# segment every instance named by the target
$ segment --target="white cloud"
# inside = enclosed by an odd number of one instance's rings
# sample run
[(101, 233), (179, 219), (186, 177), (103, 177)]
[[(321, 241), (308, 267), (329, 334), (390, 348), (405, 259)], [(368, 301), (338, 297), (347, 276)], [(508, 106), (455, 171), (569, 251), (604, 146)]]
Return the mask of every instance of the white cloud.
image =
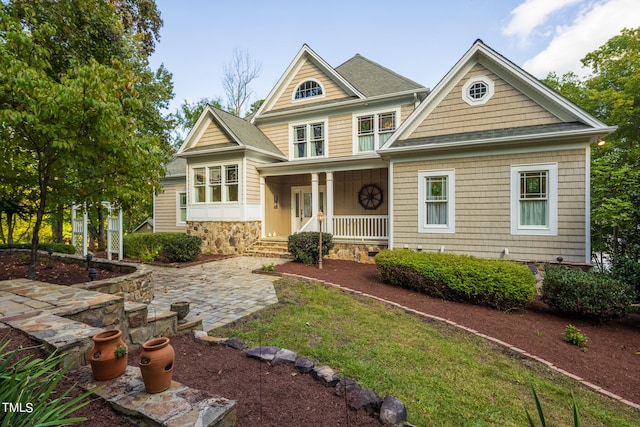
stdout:
[(507, 36), (517, 36), (524, 45), (534, 29), (544, 24), (552, 13), (569, 6), (580, 2), (583, 0), (527, 0), (511, 11), (512, 18), (503, 30), (503, 34)]
[(537, 77), (542, 78), (552, 71), (559, 75), (571, 71), (581, 76), (589, 74), (590, 70), (582, 68), (580, 61), (587, 53), (595, 50), (606, 43), (608, 39), (619, 34), (623, 28), (635, 28), (640, 26), (640, 3), (636, 0), (606, 0), (588, 4), (569, 26), (555, 28), (556, 33), (546, 49), (524, 63), (523, 68)]

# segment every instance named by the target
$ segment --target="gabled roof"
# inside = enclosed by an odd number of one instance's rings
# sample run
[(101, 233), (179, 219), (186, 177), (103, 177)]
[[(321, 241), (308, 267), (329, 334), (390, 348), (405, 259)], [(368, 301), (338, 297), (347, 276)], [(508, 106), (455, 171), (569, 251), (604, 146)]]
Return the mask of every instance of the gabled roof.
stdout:
[(426, 90), (425, 87), (386, 68), (356, 53), (355, 56), (334, 69), (368, 98), (370, 97), (416, 90)]
[[(258, 127), (247, 121), (210, 105), (207, 105), (198, 119), (198, 120), (185, 139), (185, 141), (176, 154), (177, 157), (185, 157), (195, 153), (212, 152), (237, 148), (240, 149), (247, 149), (263, 153), (277, 158), (286, 159), (283, 154), (266, 136)], [(203, 133), (211, 123), (216, 123), (219, 127), (230, 139), (231, 143), (211, 147), (205, 146), (199, 147), (195, 145)]]
[(265, 101), (254, 116), (254, 120), (264, 112), (272, 108), (288, 85), (295, 76), (295, 71), (306, 61), (310, 61), (316, 66), (349, 95), (358, 98), (365, 98), (365, 95), (358, 90), (323, 59), (318, 55), (305, 43), (298, 53), (265, 99)]
[[(425, 149), (450, 145), (480, 144), (511, 137), (522, 140), (536, 136), (544, 137), (561, 136), (588, 136), (593, 139), (600, 138), (612, 132), (615, 128), (606, 125), (542, 83), (537, 79), (486, 45), (479, 38), (436, 86), (428, 96), (377, 153), (386, 154), (420, 148)], [(513, 129), (506, 129), (483, 132), (475, 132), (437, 137), (411, 139), (411, 135), (418, 127), (472, 68), (478, 62), (562, 121), (558, 126), (531, 126)]]

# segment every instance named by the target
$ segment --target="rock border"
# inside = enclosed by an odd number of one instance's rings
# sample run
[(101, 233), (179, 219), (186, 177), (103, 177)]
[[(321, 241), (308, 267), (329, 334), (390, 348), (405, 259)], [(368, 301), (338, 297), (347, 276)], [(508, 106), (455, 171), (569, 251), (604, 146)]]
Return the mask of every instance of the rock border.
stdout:
[(221, 345), (243, 351), (248, 357), (252, 357), (275, 366), (280, 365), (288, 365), (300, 373), (309, 374), (321, 384), (326, 387), (334, 388), (334, 394), (344, 397), (349, 408), (357, 412), (362, 412), (381, 421), (385, 425), (412, 427), (407, 421), (407, 410), (405, 404), (399, 399), (388, 393), (383, 399), (372, 389), (364, 388), (357, 382), (341, 375), (335, 370), (328, 366), (317, 366), (310, 360), (304, 357), (299, 357), (296, 352), (275, 346), (268, 346), (248, 347), (236, 338), (228, 339), (211, 337), (204, 331), (194, 331), (194, 338), (199, 342), (209, 345)]

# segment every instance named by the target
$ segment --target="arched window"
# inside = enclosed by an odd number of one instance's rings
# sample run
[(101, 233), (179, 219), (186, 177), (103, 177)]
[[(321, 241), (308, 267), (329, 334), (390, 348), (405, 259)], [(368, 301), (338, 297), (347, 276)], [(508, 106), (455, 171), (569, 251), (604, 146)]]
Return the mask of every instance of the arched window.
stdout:
[(323, 94), (323, 90), (320, 84), (316, 81), (308, 80), (299, 85), (295, 93), (294, 99), (302, 99), (310, 97), (318, 96)]

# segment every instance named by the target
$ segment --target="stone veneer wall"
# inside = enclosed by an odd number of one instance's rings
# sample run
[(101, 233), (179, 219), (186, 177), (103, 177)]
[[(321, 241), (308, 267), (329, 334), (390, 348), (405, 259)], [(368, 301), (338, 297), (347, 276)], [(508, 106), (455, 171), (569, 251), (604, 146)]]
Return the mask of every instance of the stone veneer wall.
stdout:
[(370, 253), (374, 255), (388, 247), (386, 245), (370, 244), (352, 244), (340, 243), (334, 242), (334, 246), (325, 258), (334, 259), (346, 260), (372, 264), (375, 263), (374, 256), (369, 256)]
[(260, 238), (261, 234), (261, 221), (191, 221), (187, 223), (187, 234), (202, 237), (202, 253), (226, 255), (243, 254), (245, 250)]

